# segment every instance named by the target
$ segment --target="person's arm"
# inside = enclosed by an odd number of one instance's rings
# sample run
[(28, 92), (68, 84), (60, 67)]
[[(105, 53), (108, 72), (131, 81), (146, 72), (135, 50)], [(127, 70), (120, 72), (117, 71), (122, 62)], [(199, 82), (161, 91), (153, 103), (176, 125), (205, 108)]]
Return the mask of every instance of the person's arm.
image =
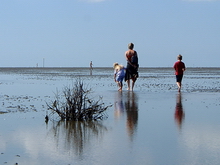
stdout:
[(115, 70), (114, 73), (114, 80), (116, 83), (116, 78), (117, 70)]
[(184, 64), (182, 69), (183, 71), (183, 73), (186, 69), (185, 64)]
[(126, 61), (129, 61), (127, 55), (128, 51), (125, 52), (125, 57)]
[(125, 54), (126, 61), (132, 66), (135, 67), (137, 67), (131, 63), (131, 60), (130, 62), (127, 56), (128, 50)]
[(176, 72), (176, 62), (173, 67)]

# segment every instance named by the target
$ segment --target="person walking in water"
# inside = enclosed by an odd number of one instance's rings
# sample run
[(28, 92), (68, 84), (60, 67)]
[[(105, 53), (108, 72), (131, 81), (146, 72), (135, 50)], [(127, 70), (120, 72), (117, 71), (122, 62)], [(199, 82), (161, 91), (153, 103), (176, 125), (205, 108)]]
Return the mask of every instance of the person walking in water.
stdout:
[(186, 69), (185, 66), (184, 62), (182, 62), (182, 56), (180, 53), (177, 57), (177, 59), (178, 61), (174, 63), (173, 69), (174, 67), (176, 77), (176, 81), (178, 88), (178, 92), (179, 92), (181, 91), (182, 83), (183, 74)]
[(93, 64), (91, 60), (90, 65), (90, 70), (93, 70)]
[(114, 63), (113, 65), (114, 71), (114, 79), (116, 83), (117, 83), (119, 88), (118, 91), (122, 91), (123, 84), (123, 80), (125, 76), (125, 69), (123, 65), (119, 65), (118, 63)]
[[(125, 82), (126, 81), (128, 86), (128, 90), (129, 90), (133, 91), (134, 85), (138, 77), (138, 67), (139, 69), (138, 60), (138, 56), (136, 51), (134, 49), (133, 51), (134, 45), (133, 43), (129, 43), (128, 45), (128, 49), (125, 53), (125, 56), (127, 63), (125, 78)], [(130, 87), (130, 78), (132, 81), (131, 89)]]

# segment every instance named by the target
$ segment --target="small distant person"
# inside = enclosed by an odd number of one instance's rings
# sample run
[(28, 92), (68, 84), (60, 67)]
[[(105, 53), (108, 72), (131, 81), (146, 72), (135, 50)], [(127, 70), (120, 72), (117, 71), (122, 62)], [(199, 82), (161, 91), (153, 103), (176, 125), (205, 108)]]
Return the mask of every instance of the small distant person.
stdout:
[(90, 65), (90, 70), (93, 70), (93, 64), (91, 60)]
[(183, 74), (185, 70), (186, 70), (185, 65), (182, 61), (182, 56), (180, 53), (177, 57), (177, 61), (178, 59), (177, 63), (176, 61), (173, 67), (175, 69), (176, 81), (178, 88), (178, 92), (179, 92), (181, 91), (182, 83)]
[(125, 69), (123, 65), (119, 65), (118, 63), (114, 63), (113, 65), (114, 71), (114, 79), (117, 84), (119, 88), (118, 91), (122, 91), (123, 86), (123, 82), (125, 75)]
[[(128, 86), (128, 90), (129, 90), (133, 91), (134, 85), (138, 77), (138, 70), (139, 66), (138, 61), (138, 56), (136, 51), (134, 49), (133, 51), (134, 45), (133, 43), (129, 43), (128, 45), (128, 49), (125, 53), (125, 56), (127, 63), (126, 71), (125, 80), (126, 81)], [(130, 78), (132, 81), (132, 85), (130, 89), (130, 86)]]

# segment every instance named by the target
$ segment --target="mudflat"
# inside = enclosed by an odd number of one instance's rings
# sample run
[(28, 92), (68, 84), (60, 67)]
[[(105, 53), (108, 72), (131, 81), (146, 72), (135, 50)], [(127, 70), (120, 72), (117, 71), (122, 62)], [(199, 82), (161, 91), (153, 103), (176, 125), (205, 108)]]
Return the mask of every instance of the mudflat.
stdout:
[[(133, 92), (125, 90), (127, 87), (125, 82), (122, 92), (118, 92), (116, 84), (113, 79), (113, 68), (95, 68), (91, 71), (87, 68), (0, 68), (0, 153), (0, 164), (14, 164), (16, 163), (24, 165), (34, 164), (97, 164), (125, 164), (129, 165), (138, 164), (147, 164), (151, 165), (164, 164), (218, 164), (220, 160), (219, 156), (220, 152), (220, 122), (219, 118), (220, 114), (220, 68), (187, 68), (182, 82), (183, 86), (182, 91), (178, 93), (175, 81), (175, 76), (172, 68), (140, 68), (139, 73), (139, 77), (137, 81)], [(103, 104), (112, 105), (107, 111), (108, 118), (101, 121), (72, 122), (60, 121), (56, 115), (50, 115), (50, 111), (47, 110), (47, 103), (54, 99), (56, 94), (62, 95), (62, 89), (66, 86), (71, 87), (78, 78), (85, 82), (88, 88), (92, 88), (91, 96), (95, 98), (102, 97)], [(45, 115), (49, 115), (50, 119), (48, 123), (45, 123)]]

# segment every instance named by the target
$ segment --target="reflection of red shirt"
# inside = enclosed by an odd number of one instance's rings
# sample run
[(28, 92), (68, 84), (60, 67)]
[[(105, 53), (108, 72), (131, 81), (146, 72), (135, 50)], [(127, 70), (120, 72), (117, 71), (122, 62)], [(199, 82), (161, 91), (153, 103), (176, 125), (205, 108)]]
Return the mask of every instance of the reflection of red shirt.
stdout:
[(182, 105), (181, 103), (177, 103), (175, 113), (175, 117), (176, 121), (180, 127), (182, 123), (182, 121), (184, 118), (184, 114), (183, 110)]
[(175, 74), (176, 75), (183, 75), (183, 69), (185, 69), (185, 65), (182, 61), (178, 61), (174, 64)]

